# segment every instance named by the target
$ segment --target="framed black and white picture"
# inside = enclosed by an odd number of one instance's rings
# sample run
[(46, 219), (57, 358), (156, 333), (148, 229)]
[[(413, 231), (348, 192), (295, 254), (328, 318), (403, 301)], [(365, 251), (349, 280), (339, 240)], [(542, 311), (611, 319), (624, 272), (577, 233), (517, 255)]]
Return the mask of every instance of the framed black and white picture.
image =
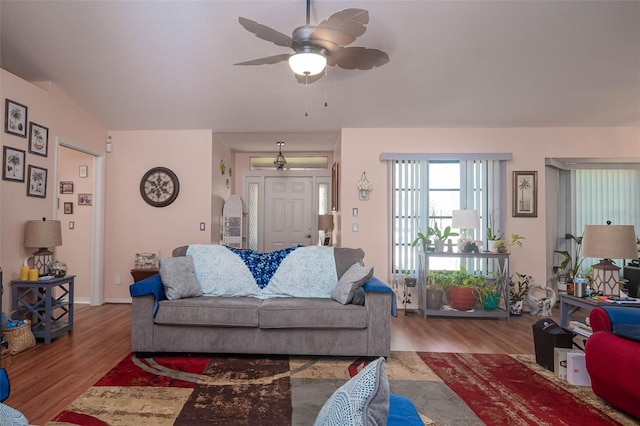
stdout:
[(29, 137), (29, 152), (38, 155), (42, 156), (47, 157), (48, 153), (48, 128), (32, 122), (30, 122), (29, 127), (30, 136)]
[(64, 202), (63, 207), (64, 205), (64, 214), (73, 214), (73, 202)]
[(88, 166), (86, 165), (83, 165), (79, 166), (79, 177), (82, 178), (87, 178), (88, 176)]
[(28, 110), (26, 106), (11, 100), (7, 98), (5, 102), (5, 132), (14, 135), (26, 138), (27, 136), (27, 114)]
[(513, 196), (512, 217), (537, 217), (537, 171), (513, 171)]
[(92, 204), (92, 198), (93, 198), (91, 193), (81, 193), (79, 194), (78, 195), (78, 205), (81, 206), (91, 206)]
[(27, 196), (37, 197), (42, 198), (46, 198), (47, 176), (47, 169), (35, 166), (29, 165), (28, 168), (28, 175)]
[(3, 148), (3, 170), (2, 179), (10, 181), (21, 182), (25, 182), (25, 151), (5, 146)]

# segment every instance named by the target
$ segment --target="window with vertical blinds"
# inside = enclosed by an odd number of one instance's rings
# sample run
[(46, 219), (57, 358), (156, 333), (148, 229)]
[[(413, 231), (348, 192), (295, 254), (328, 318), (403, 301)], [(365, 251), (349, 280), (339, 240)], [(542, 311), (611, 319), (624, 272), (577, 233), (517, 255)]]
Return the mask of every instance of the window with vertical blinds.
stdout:
[[(391, 274), (396, 274), (403, 270), (413, 274), (417, 273), (418, 249), (411, 245), (420, 231), (426, 235), (428, 228), (437, 224), (440, 230), (452, 225), (452, 211), (462, 209), (477, 210), (479, 229), (469, 230), (471, 238), (485, 241), (489, 217), (491, 215), (495, 224), (499, 226), (504, 223), (505, 187), (506, 161), (501, 159), (396, 159), (390, 158), (392, 189), (392, 245)], [(435, 269), (454, 269), (456, 265), (449, 265), (453, 259), (434, 259), (431, 266)], [(458, 237), (452, 237), (452, 243), (456, 244)]]

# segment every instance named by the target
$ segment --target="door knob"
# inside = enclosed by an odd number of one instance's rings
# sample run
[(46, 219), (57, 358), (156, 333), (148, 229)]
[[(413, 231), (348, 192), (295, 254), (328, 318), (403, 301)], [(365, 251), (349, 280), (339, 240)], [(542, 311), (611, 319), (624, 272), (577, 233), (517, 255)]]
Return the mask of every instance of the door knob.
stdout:
[(311, 238), (311, 235), (306, 235), (305, 238)]

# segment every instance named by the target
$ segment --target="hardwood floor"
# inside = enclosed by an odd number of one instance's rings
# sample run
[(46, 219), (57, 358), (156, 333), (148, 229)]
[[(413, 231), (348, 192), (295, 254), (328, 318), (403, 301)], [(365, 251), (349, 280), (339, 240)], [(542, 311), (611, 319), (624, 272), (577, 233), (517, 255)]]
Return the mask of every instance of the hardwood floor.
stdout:
[[(38, 343), (36, 347), (14, 356), (4, 356), (1, 365), (7, 369), (11, 383), (11, 396), (5, 403), (23, 412), (32, 424), (44, 425), (111, 369), (123, 358), (131, 352), (130, 341), (130, 304), (107, 304), (100, 307), (76, 306), (73, 333), (55, 340), (49, 345)], [(508, 323), (505, 319), (423, 318), (419, 315), (405, 316), (403, 311), (399, 311), (398, 317), (391, 320), (391, 348), (395, 351), (465, 352), (482, 353), (534, 353), (531, 326), (539, 317), (527, 315), (513, 318)]]

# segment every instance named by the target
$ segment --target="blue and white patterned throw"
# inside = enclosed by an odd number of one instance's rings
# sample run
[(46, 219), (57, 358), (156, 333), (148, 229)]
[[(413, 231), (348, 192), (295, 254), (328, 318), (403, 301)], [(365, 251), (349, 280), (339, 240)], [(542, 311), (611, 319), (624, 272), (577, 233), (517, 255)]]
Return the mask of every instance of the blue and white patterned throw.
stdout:
[(241, 250), (227, 246), (224, 246), (240, 257), (245, 263), (255, 280), (259, 288), (263, 289), (267, 286), (283, 260), (293, 251), (300, 246), (296, 246), (281, 250), (265, 253), (252, 250)]

